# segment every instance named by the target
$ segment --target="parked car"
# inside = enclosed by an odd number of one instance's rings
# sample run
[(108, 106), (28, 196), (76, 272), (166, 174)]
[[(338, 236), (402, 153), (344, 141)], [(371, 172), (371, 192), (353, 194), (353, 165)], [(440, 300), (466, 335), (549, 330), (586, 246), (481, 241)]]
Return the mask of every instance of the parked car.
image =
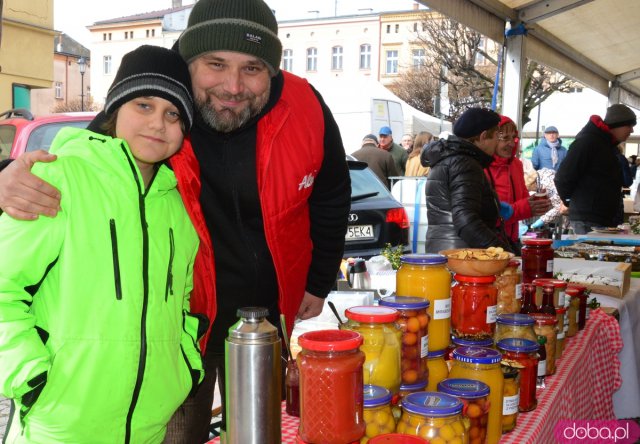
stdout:
[(0, 114), (0, 160), (17, 157), (22, 153), (39, 149), (48, 150), (54, 137), (62, 127), (71, 126), (85, 128), (95, 116), (96, 112), (78, 112), (53, 114), (42, 116), (34, 116), (26, 109), (13, 109)]
[(387, 188), (364, 162), (358, 161), (349, 156), (347, 162), (349, 167), (351, 182), (351, 201), (345, 245), (344, 257), (361, 257), (366, 259), (379, 254), (386, 244), (394, 246), (403, 245), (403, 251), (410, 252), (409, 239), (409, 229), (410, 223), (406, 212), (402, 204), (395, 199)]

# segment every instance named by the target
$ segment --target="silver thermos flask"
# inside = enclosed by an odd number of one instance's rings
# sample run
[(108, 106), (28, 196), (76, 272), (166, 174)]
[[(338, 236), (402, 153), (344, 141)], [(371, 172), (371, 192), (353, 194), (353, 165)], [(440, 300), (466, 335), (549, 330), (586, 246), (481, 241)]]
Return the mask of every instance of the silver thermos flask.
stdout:
[(269, 313), (268, 309), (259, 307), (248, 307), (237, 310), (239, 321), (229, 329), (229, 334), (225, 342), (225, 403), (226, 419), (225, 444), (272, 444), (281, 442), (281, 386), (282, 382), (281, 365), (281, 344), (277, 328), (266, 319)]

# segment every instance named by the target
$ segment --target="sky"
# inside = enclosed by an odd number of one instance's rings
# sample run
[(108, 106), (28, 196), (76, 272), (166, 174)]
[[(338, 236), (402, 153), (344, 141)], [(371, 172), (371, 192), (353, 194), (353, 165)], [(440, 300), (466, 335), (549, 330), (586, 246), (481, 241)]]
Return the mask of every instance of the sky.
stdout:
[[(55, 30), (64, 32), (88, 48), (90, 41), (90, 34), (86, 27), (92, 25), (94, 22), (170, 8), (172, 0), (114, 0), (91, 2), (87, 2), (83, 0), (54, 0), (54, 26)], [(345, 15), (393, 10), (408, 10), (412, 8), (414, 0), (265, 0), (275, 12), (278, 20), (288, 20), (315, 17), (328, 17), (336, 15)], [(183, 5), (193, 4), (195, 0), (183, 0)]]

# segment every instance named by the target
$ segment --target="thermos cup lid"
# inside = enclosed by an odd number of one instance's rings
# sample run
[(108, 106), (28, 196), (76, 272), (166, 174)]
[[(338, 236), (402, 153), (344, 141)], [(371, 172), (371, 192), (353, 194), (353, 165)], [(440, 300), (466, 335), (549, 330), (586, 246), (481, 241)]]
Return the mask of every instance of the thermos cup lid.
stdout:
[(269, 312), (267, 308), (261, 307), (245, 307), (237, 309), (237, 316), (241, 318), (250, 319), (255, 319), (264, 318), (268, 316)]

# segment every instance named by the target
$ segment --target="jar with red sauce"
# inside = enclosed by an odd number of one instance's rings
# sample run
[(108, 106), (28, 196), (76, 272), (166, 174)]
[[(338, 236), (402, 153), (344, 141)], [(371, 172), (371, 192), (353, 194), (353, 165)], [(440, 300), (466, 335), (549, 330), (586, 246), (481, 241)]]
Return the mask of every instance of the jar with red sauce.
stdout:
[(529, 412), (537, 407), (536, 391), (538, 360), (538, 351), (539, 347), (538, 343), (527, 339), (507, 338), (498, 342), (497, 347), (503, 353), (502, 364), (511, 367), (517, 368), (520, 376), (520, 395), (518, 408), (519, 412)]
[(497, 288), (493, 285), (496, 276), (469, 276), (454, 274), (455, 283), (451, 290), (452, 296), (452, 312), (451, 316), (452, 332), (454, 336), (469, 339), (492, 338), (495, 330), (497, 307)]
[(357, 332), (346, 330), (322, 330), (308, 332), (299, 336), (298, 341), (302, 351), (297, 355), (300, 383), (300, 416), (299, 437), (302, 441), (311, 443), (342, 444), (359, 441), (365, 432), (365, 423), (363, 417), (363, 366), (365, 358), (364, 354), (359, 348), (364, 338)]
[(534, 279), (541, 278), (553, 278), (553, 258), (552, 239), (537, 239), (524, 239), (521, 252), (522, 262), (522, 283), (532, 283)]

